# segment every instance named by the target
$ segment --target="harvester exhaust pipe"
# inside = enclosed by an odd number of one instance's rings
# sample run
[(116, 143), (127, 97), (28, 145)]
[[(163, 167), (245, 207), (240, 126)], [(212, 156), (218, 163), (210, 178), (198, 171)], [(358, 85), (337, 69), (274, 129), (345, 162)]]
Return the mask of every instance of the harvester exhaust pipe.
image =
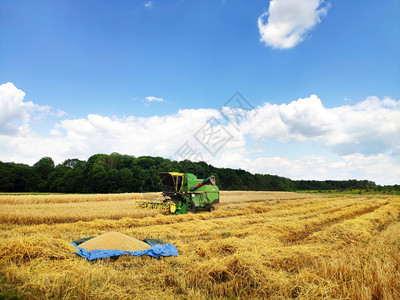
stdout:
[(210, 183), (213, 185), (217, 184), (216, 183), (215, 177), (213, 176), (211, 176), (205, 179), (194, 187), (191, 188), (190, 191), (194, 191), (196, 190), (205, 184)]

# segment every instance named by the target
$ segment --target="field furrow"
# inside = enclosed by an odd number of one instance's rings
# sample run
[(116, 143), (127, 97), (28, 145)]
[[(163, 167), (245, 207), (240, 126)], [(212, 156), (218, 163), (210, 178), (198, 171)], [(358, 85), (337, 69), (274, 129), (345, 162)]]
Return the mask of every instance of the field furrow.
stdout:
[[(400, 261), (400, 196), (369, 196), (365, 197), (286, 193), (246, 192), (221, 192), (221, 203), (215, 211), (173, 216), (155, 210), (134, 208), (134, 200), (158, 195), (127, 194), (121, 195), (99, 195), (99, 199), (92, 195), (45, 195), (41, 196), (13, 195), (9, 200), (4, 194), (0, 199), (1, 210), (0, 215), (0, 296), (4, 298), (45, 299), (130, 299), (135, 298), (152, 299), (207, 299), (211, 298), (278, 299), (400, 299), (399, 277)], [(138, 238), (159, 238), (178, 247), (179, 256), (159, 259), (123, 256), (117, 259), (106, 259), (90, 263), (75, 255), (70, 242), (80, 238), (98, 235), (110, 231), (116, 231)]]

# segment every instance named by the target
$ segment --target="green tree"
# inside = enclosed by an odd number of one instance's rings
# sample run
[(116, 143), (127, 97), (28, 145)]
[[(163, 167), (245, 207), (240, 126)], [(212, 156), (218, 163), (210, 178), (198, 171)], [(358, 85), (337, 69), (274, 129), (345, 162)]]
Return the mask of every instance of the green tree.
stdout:
[(131, 170), (127, 168), (124, 168), (118, 172), (119, 180), (119, 186), (117, 192), (130, 192), (134, 190), (134, 183), (133, 174)]
[(68, 159), (64, 161), (61, 165), (63, 167), (73, 169), (73, 170), (79, 168), (84, 168), (86, 164), (86, 162), (75, 158), (73, 159)]
[(53, 159), (49, 157), (43, 157), (37, 162), (33, 165), (33, 166), (41, 177), (43, 179), (41, 180), (46, 180), (50, 173), (54, 170), (55, 166)]
[(65, 175), (69, 168), (65, 168), (60, 165), (57, 165), (54, 170), (48, 177), (48, 190), (51, 192), (62, 192), (62, 193), (66, 192), (66, 189), (67, 183), (65, 180)]
[(41, 179), (38, 173), (29, 166), (24, 164), (17, 164), (11, 163), (12, 169), (11, 168), (12, 176), (14, 179), (12, 192), (33, 192), (38, 191), (38, 186)]

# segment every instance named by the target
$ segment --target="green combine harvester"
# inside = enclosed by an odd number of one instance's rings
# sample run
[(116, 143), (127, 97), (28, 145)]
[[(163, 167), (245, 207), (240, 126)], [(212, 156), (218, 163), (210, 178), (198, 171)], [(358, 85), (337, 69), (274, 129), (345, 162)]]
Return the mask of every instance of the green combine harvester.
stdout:
[(219, 189), (216, 185), (215, 177), (211, 176), (206, 179), (199, 179), (194, 175), (190, 173), (162, 172), (159, 175), (163, 190), (162, 194), (164, 198), (163, 200), (136, 200), (136, 206), (144, 208), (159, 208), (166, 209), (173, 214), (184, 214), (188, 212), (194, 213), (199, 210), (205, 210), (212, 211), (215, 209), (213, 205), (219, 203)]

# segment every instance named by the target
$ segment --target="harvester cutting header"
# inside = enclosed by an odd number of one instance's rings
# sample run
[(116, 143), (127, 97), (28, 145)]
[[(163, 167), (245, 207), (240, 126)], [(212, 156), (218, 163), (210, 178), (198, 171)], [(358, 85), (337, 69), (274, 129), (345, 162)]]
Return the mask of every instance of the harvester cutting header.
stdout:
[(219, 190), (216, 184), (215, 176), (211, 176), (205, 179), (199, 179), (194, 175), (190, 173), (162, 172), (159, 175), (163, 191), (161, 192), (165, 200), (142, 200), (136, 201), (137, 206), (141, 207), (160, 208), (166, 208), (173, 214), (183, 214), (189, 212), (195, 213), (198, 210), (206, 210), (210, 211), (214, 210), (213, 204), (219, 203)]

